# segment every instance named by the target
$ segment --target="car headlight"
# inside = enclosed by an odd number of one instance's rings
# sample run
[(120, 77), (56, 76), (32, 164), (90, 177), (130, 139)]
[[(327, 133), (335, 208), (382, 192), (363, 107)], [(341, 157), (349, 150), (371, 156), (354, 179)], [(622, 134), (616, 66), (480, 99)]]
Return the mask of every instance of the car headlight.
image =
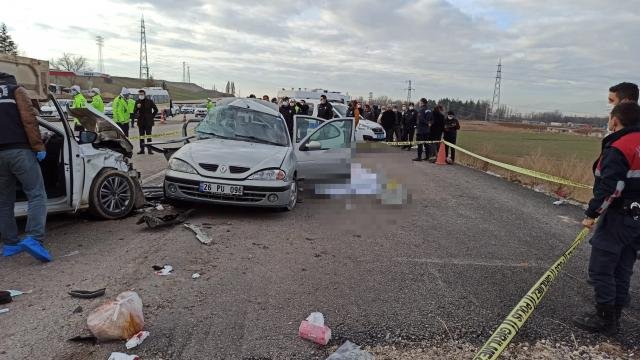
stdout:
[(175, 158), (173, 158), (169, 160), (169, 169), (175, 171), (193, 174), (197, 174), (197, 171), (190, 165), (186, 162), (182, 160)]
[(246, 179), (251, 180), (261, 180), (266, 181), (285, 180), (286, 176), (285, 172), (279, 169), (269, 169), (265, 170), (259, 171), (253, 174)]

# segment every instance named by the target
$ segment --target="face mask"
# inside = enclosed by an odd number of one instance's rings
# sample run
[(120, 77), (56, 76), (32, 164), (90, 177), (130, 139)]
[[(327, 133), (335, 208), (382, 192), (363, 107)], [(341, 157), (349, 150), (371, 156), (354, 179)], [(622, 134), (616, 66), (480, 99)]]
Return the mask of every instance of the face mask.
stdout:
[(412, 110), (415, 108), (412, 106), (408, 108), (411, 110)]
[(403, 108), (402, 110), (403, 112), (407, 110), (407, 108)]
[(453, 119), (453, 116), (448, 116), (448, 119), (451, 120)]
[(144, 95), (140, 95), (137, 97), (141, 100), (144, 100), (145, 98), (145, 96)]

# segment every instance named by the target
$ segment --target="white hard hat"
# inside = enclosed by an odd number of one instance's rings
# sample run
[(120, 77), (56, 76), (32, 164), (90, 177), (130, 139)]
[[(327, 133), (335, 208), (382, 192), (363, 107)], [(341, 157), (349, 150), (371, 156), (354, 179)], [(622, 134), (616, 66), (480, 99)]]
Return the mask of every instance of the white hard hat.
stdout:
[(96, 93), (97, 94), (101, 94), (100, 89), (96, 88), (92, 88), (92, 92)]
[(80, 93), (81, 91), (81, 90), (80, 86), (76, 85), (74, 85), (69, 89), (73, 92), (75, 92)]

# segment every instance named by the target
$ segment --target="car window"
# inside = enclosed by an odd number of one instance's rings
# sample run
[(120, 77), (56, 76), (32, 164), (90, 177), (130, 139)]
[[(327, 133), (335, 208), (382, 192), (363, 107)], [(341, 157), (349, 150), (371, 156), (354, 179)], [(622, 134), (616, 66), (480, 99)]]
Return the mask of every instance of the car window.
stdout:
[(227, 106), (218, 106), (212, 109), (203, 120), (195, 129), (200, 138), (208, 138), (217, 137), (250, 142), (258, 142), (267, 143), (280, 146), (289, 146), (288, 133), (284, 120), (280, 117), (258, 111), (236, 106), (229, 105)]
[(345, 148), (351, 146), (352, 121), (348, 120), (339, 120), (330, 123), (320, 128), (310, 137), (308, 141), (315, 141), (320, 143), (323, 150)]
[(348, 109), (346, 105), (342, 104), (338, 104), (332, 103), (333, 108), (338, 116), (336, 117), (342, 117), (342, 118), (346, 117), (347, 111)]
[(296, 126), (297, 130), (295, 142), (298, 143), (301, 141), (314, 129), (318, 128), (323, 121), (319, 119), (302, 117), (297, 117), (296, 122)]

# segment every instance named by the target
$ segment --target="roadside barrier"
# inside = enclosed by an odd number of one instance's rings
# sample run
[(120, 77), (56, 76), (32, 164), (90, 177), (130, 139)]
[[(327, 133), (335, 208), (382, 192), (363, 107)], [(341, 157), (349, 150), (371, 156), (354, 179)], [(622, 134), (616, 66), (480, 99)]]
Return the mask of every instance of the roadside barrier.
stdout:
[(553, 282), (558, 276), (560, 272), (575, 251), (585, 239), (591, 230), (584, 228), (577, 236), (571, 245), (562, 255), (540, 278), (513, 309), (502, 323), (497, 328), (486, 343), (483, 345), (473, 358), (475, 360), (493, 360), (498, 358), (521, 328), (540, 302)]

